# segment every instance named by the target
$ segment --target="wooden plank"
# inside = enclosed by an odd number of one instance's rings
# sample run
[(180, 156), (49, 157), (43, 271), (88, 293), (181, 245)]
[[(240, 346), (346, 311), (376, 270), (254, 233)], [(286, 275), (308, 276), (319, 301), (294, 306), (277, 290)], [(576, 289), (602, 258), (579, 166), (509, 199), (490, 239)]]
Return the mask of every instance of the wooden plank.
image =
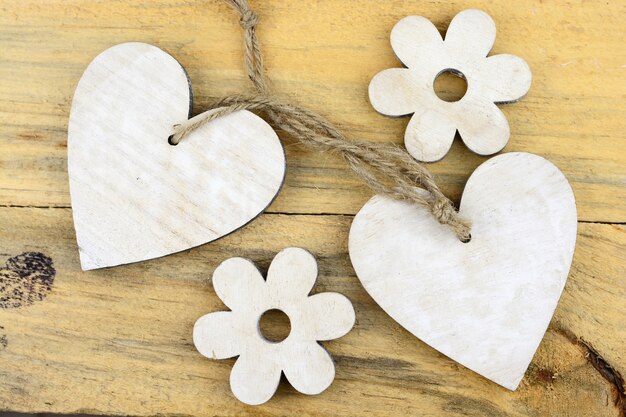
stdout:
[[(306, 2), (276, 0), (252, 2), (262, 21), (259, 31), (275, 92), (322, 113), (341, 126), (350, 137), (401, 143), (408, 119), (389, 119), (376, 113), (367, 100), (367, 86), (371, 78), (382, 69), (400, 66), (389, 44), (390, 29), (401, 18), (414, 13), (428, 17), (443, 31), (457, 12), (470, 6), (487, 10), (498, 26), (494, 53), (511, 53), (526, 59), (533, 72), (533, 84), (528, 95), (516, 104), (501, 106), (511, 126), (511, 137), (505, 151), (528, 151), (544, 156), (557, 165), (572, 183), (578, 203), (580, 219), (587, 221), (620, 222), (625, 221), (626, 136), (624, 65), (626, 54), (619, 32), (626, 9), (625, 3), (573, 0), (555, 2), (519, 1), (497, 1), (405, 2), (398, 0), (355, 4), (338, 0)], [(241, 68), (241, 31), (231, 10), (219, 2), (192, 2), (180, 0), (87, 2), (82, 0), (19, 1), (0, 0), (0, 201), (0, 205), (39, 206), (69, 206), (66, 167), (66, 130), (72, 94), (81, 74), (93, 57), (113, 44), (132, 40), (158, 44), (181, 62), (190, 73), (196, 98), (196, 111), (202, 110), (211, 99), (251, 88)], [(288, 182), (269, 211), (292, 213), (355, 213), (371, 195), (336, 156), (305, 151), (288, 140)], [(448, 194), (457, 201), (469, 173), (485, 159), (470, 153), (458, 140), (444, 160), (431, 166)]]
[[(71, 413), (82, 412), (116, 415), (338, 415), (369, 414), (373, 415), (520, 416), (619, 416), (621, 411), (615, 403), (617, 388), (592, 367), (590, 351), (576, 340), (580, 335), (618, 372), (626, 372), (622, 340), (626, 338), (625, 320), (624, 255), (626, 247), (626, 226), (580, 223), (578, 247), (571, 274), (554, 320), (518, 390), (512, 393), (449, 360), (409, 334), (383, 312), (366, 293), (354, 275), (347, 256), (347, 238), (352, 216), (282, 215), (268, 214), (222, 240), (173, 256), (111, 269), (81, 272), (69, 209), (0, 208), (0, 255), (3, 260), (27, 251), (43, 252), (53, 260), (57, 273), (50, 293), (42, 300), (20, 308), (0, 309), (1, 336), (5, 341), (0, 348), (0, 410)], [(348, 336), (324, 344), (336, 361), (337, 377), (329, 389), (319, 396), (303, 396), (283, 382), (273, 400), (253, 409), (234, 400), (227, 381), (234, 360), (208, 361), (196, 352), (192, 342), (193, 323), (204, 313), (224, 309), (208, 280), (213, 270), (222, 260), (234, 256), (245, 256), (266, 268), (276, 252), (287, 246), (304, 246), (318, 257), (320, 276), (313, 292), (334, 291), (345, 294), (354, 304), (358, 321)]]
[[(72, 95), (79, 77), (95, 55), (114, 44), (131, 40), (157, 44), (183, 63), (193, 81), (197, 113), (214, 98), (250, 89), (241, 66), (241, 34), (235, 15), (221, 2), (122, 0), (91, 2), (80, 0), (0, 0), (0, 207), (0, 215), (0, 265), (13, 256), (37, 250), (51, 257), (58, 273), (49, 293), (24, 295), (33, 305), (0, 310), (0, 410), (35, 412), (87, 412), (117, 415), (350, 415), (361, 414), (410, 415), (610, 416), (624, 414), (616, 402), (620, 374), (626, 374), (624, 350), (626, 311), (626, 228), (622, 225), (581, 223), (571, 275), (548, 331), (518, 391), (510, 393), (440, 355), (403, 330), (368, 297), (355, 276), (347, 257), (347, 234), (352, 216), (267, 214), (223, 240), (170, 257), (108, 270), (80, 273), (69, 205), (66, 153), (67, 125)], [(574, 187), (581, 221), (626, 222), (626, 128), (623, 75), (626, 53), (619, 35), (626, 7), (622, 2), (567, 0), (558, 2), (516, 1), (360, 2), (358, 8), (346, 1), (251, 1), (262, 22), (259, 30), (275, 92), (327, 115), (351, 137), (401, 144), (408, 119), (389, 119), (377, 114), (367, 100), (367, 85), (376, 72), (399, 65), (389, 44), (389, 31), (400, 18), (412, 14), (427, 16), (443, 31), (456, 13), (467, 7), (481, 7), (495, 19), (498, 32), (493, 53), (511, 53), (526, 59), (533, 72), (533, 85), (525, 100), (502, 108), (513, 132), (505, 151), (525, 151), (542, 155), (560, 167)], [(289, 245), (305, 247), (317, 255), (321, 272), (315, 291), (339, 291), (354, 302), (358, 321), (351, 334), (325, 345), (337, 361), (337, 378), (327, 391), (315, 397), (301, 395), (283, 381), (274, 399), (258, 409), (245, 406), (234, 399), (227, 382), (233, 360), (209, 362), (195, 351), (191, 338), (193, 323), (203, 314), (223, 308), (207, 280), (218, 263), (232, 256), (247, 256), (266, 268), (275, 253)], [(354, 214), (372, 196), (336, 156), (309, 152), (287, 139), (288, 181), (269, 211), (275, 213), (323, 213)], [(444, 160), (428, 166), (437, 174), (445, 192), (457, 201), (468, 175), (485, 159), (471, 153), (457, 140)]]

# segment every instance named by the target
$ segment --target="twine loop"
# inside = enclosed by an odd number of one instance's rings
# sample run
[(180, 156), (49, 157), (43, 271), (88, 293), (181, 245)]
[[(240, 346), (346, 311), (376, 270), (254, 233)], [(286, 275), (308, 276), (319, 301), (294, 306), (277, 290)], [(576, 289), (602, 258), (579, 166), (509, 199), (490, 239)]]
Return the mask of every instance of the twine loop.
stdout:
[(342, 156), (351, 169), (376, 193), (426, 207), (438, 222), (451, 228), (461, 241), (466, 242), (471, 238), (469, 221), (460, 217), (452, 203), (440, 190), (430, 172), (413, 158), (403, 149), (395, 145), (362, 141), (348, 140), (339, 129), (322, 116), (305, 108), (281, 100), (270, 95), (263, 65), (263, 59), (255, 29), (259, 18), (248, 6), (247, 0), (224, 0), (240, 15), (240, 23), (245, 32), (244, 44), (245, 48), (244, 62), (246, 72), (256, 88), (256, 94), (252, 96), (235, 95), (223, 98), (214, 103), (209, 110), (172, 127), (174, 131), (170, 139), (170, 144), (177, 144), (190, 132), (211, 121), (237, 111), (246, 110), (263, 112), (274, 127), (299, 140), (304, 145), (315, 150), (334, 152)]
[(243, 29), (246, 30), (254, 28), (259, 22), (258, 16), (253, 11), (248, 9), (242, 15), (240, 19), (240, 24)]

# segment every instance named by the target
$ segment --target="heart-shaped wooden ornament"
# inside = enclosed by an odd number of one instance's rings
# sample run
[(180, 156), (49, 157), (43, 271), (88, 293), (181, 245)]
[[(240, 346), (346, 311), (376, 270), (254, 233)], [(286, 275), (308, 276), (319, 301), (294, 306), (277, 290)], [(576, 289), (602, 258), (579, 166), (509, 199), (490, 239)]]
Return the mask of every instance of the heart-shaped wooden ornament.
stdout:
[(151, 259), (187, 249), (218, 239), (243, 226), (262, 212), (279, 192), (285, 173), (285, 156), (281, 143), (273, 129), (259, 117), (247, 111), (241, 111), (222, 117), (194, 130), (176, 147), (167, 142), (173, 126), (189, 118), (192, 102), (190, 83), (182, 66), (171, 56), (157, 47), (142, 43), (125, 43), (111, 47), (96, 57), (85, 71), (76, 89), (71, 110), (68, 133), (68, 167), (73, 214), (82, 269), (88, 270)]
[(575, 246), (577, 223), (575, 200), (570, 185), (558, 168), (541, 157), (526, 153), (508, 153), (490, 159), (477, 168), (468, 180), (462, 198), (460, 214), (473, 222), (470, 242), (462, 243), (449, 228), (438, 223), (429, 212), (410, 204), (380, 196), (373, 197), (357, 214), (352, 224), (349, 239), (350, 258), (360, 280), (373, 299), (396, 321), (427, 344), (470, 369), (511, 390), (517, 388), (548, 326), (567, 278)]

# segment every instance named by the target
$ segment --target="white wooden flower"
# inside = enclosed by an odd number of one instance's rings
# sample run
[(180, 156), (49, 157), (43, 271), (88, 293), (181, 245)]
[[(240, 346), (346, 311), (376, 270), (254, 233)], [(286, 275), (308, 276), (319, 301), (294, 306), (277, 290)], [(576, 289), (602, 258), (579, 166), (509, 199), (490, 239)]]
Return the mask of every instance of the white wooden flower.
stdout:
[[(370, 101), (377, 111), (387, 116), (400, 116), (413, 114), (405, 133), (405, 144), (410, 154), (418, 160), (429, 162), (443, 158), (451, 146), (456, 130), (470, 149), (478, 154), (487, 155), (501, 151), (508, 141), (510, 132), (507, 120), (495, 104), (513, 102), (523, 97), (530, 88), (532, 75), (529, 67), (525, 61), (517, 56), (506, 54), (487, 56), (495, 41), (496, 28), (491, 16), (479, 10), (472, 9), (461, 12), (455, 16), (449, 26), (444, 40), (433, 24), (422, 16), (409, 16), (399, 21), (391, 31), (391, 45), (396, 55), (407, 68), (395, 68), (382, 71), (373, 78), (369, 86)], [(449, 72), (467, 79), (467, 91), (461, 99), (455, 102), (448, 102), (439, 98), (434, 90), (434, 80), (444, 72)]]
[[(306, 394), (319, 394), (332, 383), (335, 373), (334, 364), (330, 354), (316, 341), (336, 339), (346, 334), (354, 325), (355, 315), (351, 302), (341, 294), (328, 292), (308, 296), (317, 278), (317, 263), (309, 252), (299, 248), (287, 248), (278, 253), (271, 263), (266, 281), (252, 262), (243, 258), (231, 258), (220, 264), (213, 274), (213, 284), (218, 297), (232, 310), (210, 313), (200, 318), (195, 325), (193, 335), (194, 344), (201, 354), (212, 359), (222, 359), (239, 356), (231, 372), (230, 383), (232, 391), (239, 400), (250, 405), (262, 404), (270, 399), (276, 391), (282, 371), (295, 389)], [(263, 313), (274, 309), (282, 310), (290, 319), (291, 331), (285, 339), (277, 343), (268, 341), (260, 331), (259, 321)]]

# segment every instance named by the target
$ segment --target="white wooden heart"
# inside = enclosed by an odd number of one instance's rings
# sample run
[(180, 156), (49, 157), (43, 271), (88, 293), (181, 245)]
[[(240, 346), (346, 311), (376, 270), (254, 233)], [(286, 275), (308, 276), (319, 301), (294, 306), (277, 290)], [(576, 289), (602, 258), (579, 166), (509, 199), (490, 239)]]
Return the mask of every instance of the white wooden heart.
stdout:
[(526, 153), (506, 153), (490, 159), (477, 168), (466, 183), (459, 213), (473, 222), (471, 242), (461, 243), (450, 229), (438, 223), (431, 214), (419, 207), (376, 195), (358, 212), (352, 224), (349, 239), (350, 257), (358, 277), (370, 295), (391, 317), (417, 337), (457, 362), (511, 390), (516, 389), (536, 350), (550, 321), (567, 278), (576, 241), (577, 219), (575, 201), (570, 185), (558, 168), (541, 157)]
[(73, 99), (68, 132), (68, 166), (73, 213), (82, 269), (87, 270), (151, 259), (187, 249), (219, 238), (241, 227), (261, 213), (272, 201), (281, 187), (285, 172), (285, 154), (277, 135), (269, 125), (253, 113), (240, 111), (218, 119), (195, 130), (176, 147), (167, 143), (173, 125), (187, 119), (190, 113), (192, 98), (189, 81), (183, 68), (174, 58), (157, 47), (142, 43), (125, 43), (109, 48), (94, 59), (83, 74)]

